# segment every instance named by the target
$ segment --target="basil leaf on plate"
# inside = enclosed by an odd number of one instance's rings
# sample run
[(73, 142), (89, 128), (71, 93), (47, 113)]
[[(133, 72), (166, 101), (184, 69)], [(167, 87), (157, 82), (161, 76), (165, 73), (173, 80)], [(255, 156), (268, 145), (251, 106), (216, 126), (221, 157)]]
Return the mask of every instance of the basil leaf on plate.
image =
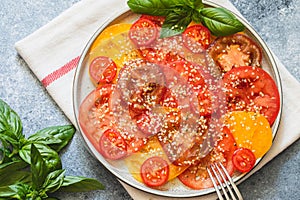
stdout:
[(42, 186), (44, 192), (47, 192), (52, 193), (56, 191), (60, 188), (63, 183), (65, 175), (65, 170), (63, 169), (59, 170), (57, 170), (52, 172), (48, 174)]
[(83, 177), (67, 176), (64, 179), (64, 181), (61, 188), (60, 187), (60, 191), (71, 192), (85, 192), (95, 190), (100, 190), (104, 189), (104, 187), (100, 182), (95, 179), (87, 178)]
[(211, 31), (213, 35), (220, 36), (224, 36), (233, 34), (237, 32), (245, 30), (244, 29), (244, 25), (229, 11), (223, 8), (204, 8), (199, 12), (202, 16), (202, 23)]
[(72, 138), (75, 132), (75, 130), (74, 126), (70, 125), (67, 125), (63, 126), (56, 126), (45, 128), (28, 137), (28, 141), (31, 141), (35, 143), (40, 143), (45, 144), (47, 145), (53, 149), (58, 152), (67, 145)]
[[(57, 152), (52, 149), (48, 146), (43, 144), (36, 143), (35, 146), (38, 150), (46, 164), (47, 170), (48, 168), (47, 172), (54, 171), (61, 168), (62, 167), (60, 158)], [(29, 164), (31, 164), (31, 144), (25, 144), (19, 152), (20, 157), (26, 162)]]
[[(151, 15), (164, 16), (170, 12), (171, 10), (171, 8), (168, 2), (169, 1), (155, 0), (129, 0), (127, 3), (131, 10), (136, 13), (146, 14)], [(172, 2), (171, 0), (170, 2)]]
[(162, 26), (161, 32), (160, 35), (161, 38), (168, 37), (180, 34), (181, 33), (184, 31), (191, 21), (192, 19), (191, 13), (187, 11), (183, 8), (174, 8), (173, 11), (168, 14)]

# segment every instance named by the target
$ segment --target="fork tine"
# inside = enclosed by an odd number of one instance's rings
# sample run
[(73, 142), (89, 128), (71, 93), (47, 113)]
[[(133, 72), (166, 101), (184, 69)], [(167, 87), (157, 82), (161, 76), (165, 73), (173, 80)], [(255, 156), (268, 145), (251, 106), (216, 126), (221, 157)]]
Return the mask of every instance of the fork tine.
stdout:
[[(224, 200), (224, 199), (220, 191), (220, 187), (221, 188), (226, 200), (237, 200), (237, 197), (239, 200), (243, 200), (243, 198), (237, 187), (228, 173), (224, 166), (219, 162), (215, 163), (213, 163), (209, 166), (211, 167), (207, 167), (207, 171), (213, 183), (215, 189), (220, 200)], [(227, 193), (226, 189), (228, 190), (229, 194)], [(234, 192), (232, 191), (233, 188)], [(219, 183), (219, 187), (218, 185)]]
[[(219, 185), (221, 188), (223, 192), (223, 195), (226, 197), (224, 198), (228, 200), (230, 199), (223, 185), (223, 182), (226, 182), (226, 180), (224, 180), (223, 176), (220, 177), (219, 173), (222, 175), (222, 172), (221, 174), (220, 172), (220, 168), (219, 170), (217, 166), (214, 162), (212, 165), (211, 163), (211, 168), (219, 184)], [(218, 172), (215, 170), (216, 168), (218, 171)], [(221, 179), (222, 177), (222, 181)]]
[[(234, 185), (233, 182), (230, 181), (231, 179), (231, 178), (227, 172), (227, 171), (223, 165), (219, 162), (215, 164), (216, 167), (218, 171), (222, 178), (222, 179), (226, 186), (232, 198), (232, 200), (236, 200), (236, 196), (234, 195), (230, 186), (229, 185), (227, 180), (229, 180), (230, 183), (232, 186)], [(219, 168), (218, 163), (221, 166), (222, 170)], [(225, 177), (224, 178), (224, 173), (227, 176)], [(225, 195), (226, 197), (227, 192)]]
[[(231, 177), (228, 173), (224, 166), (223, 167), (222, 163), (219, 162), (219, 164), (223, 170), (222, 170), (225, 174), (231, 185), (235, 192), (235, 193), (237, 196), (239, 200), (243, 200), (243, 198), (239, 190), (233, 181)], [(232, 191), (230, 190), (228, 191), (231, 191), (231, 195), (232, 193)], [(227, 184), (227, 181), (224, 182)], [(230, 188), (229, 186), (228, 188)]]
[(217, 185), (217, 183), (216, 183), (211, 171), (210, 171), (209, 167), (207, 167), (207, 171), (210, 177), (210, 179), (211, 179), (215, 189), (218, 197), (219, 197), (219, 200), (224, 200), (224, 199), (221, 194)]

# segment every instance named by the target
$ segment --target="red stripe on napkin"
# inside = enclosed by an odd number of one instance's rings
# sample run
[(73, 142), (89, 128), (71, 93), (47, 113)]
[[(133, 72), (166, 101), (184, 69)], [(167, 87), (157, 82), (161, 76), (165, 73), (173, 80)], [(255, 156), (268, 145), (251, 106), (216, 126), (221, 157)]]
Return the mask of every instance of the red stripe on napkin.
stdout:
[(58, 69), (48, 75), (43, 79), (42, 79), (41, 83), (42, 83), (44, 87), (46, 87), (48, 86), (56, 80), (63, 76), (76, 67), (80, 58), (80, 56), (77, 56), (77, 57), (73, 59)]

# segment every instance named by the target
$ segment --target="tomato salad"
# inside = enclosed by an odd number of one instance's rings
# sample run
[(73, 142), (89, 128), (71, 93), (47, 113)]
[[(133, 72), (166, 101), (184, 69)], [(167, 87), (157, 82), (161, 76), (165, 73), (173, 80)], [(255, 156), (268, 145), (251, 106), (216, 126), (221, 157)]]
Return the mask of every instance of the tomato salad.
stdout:
[(206, 169), (212, 162), (222, 162), (231, 176), (236, 173), (247, 173), (253, 168), (257, 160), (267, 152), (272, 144), (272, 132), (271, 127), (277, 117), (280, 106), (279, 93), (275, 82), (262, 65), (262, 54), (261, 47), (257, 44), (246, 34), (242, 32), (227, 36), (216, 37), (205, 27), (200, 24), (190, 24), (182, 34), (160, 39), (159, 35), (164, 18), (143, 15), (131, 24), (115, 24), (108, 27), (102, 32), (93, 44), (88, 71), (95, 88), (84, 100), (81, 104), (79, 112), (79, 123), (83, 132), (94, 146), (104, 158), (111, 162), (124, 161), (128, 170), (136, 180), (152, 188), (158, 189), (177, 178), (186, 187), (199, 190), (213, 186)]

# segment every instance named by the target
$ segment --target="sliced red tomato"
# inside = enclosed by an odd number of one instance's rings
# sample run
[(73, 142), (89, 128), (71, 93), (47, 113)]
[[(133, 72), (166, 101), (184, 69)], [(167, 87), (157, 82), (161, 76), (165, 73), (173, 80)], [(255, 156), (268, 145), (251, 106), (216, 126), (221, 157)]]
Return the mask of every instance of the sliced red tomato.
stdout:
[(95, 148), (99, 151), (99, 142), (101, 134), (104, 131), (109, 127), (112, 117), (110, 114), (110, 105), (109, 101), (111, 94), (114, 89), (114, 85), (110, 84), (106, 84), (97, 88), (90, 93), (83, 101), (80, 106), (79, 111), (79, 123), (81, 128), (83, 132), (88, 138)]
[(138, 127), (146, 136), (149, 136), (154, 135), (160, 131), (162, 124), (162, 116), (159, 115), (161, 114), (158, 114), (150, 112), (146, 112), (137, 116), (135, 120)]
[(166, 88), (163, 96), (159, 103), (164, 107), (169, 108), (178, 108), (178, 102), (175, 95), (174, 95), (170, 89)]
[(245, 66), (253, 66), (257, 67), (261, 66), (262, 55), (261, 50), (257, 44), (244, 34), (235, 34), (233, 35), (217, 38), (214, 43), (210, 46), (208, 50), (209, 54), (222, 71), (226, 72), (234, 67)]
[(121, 159), (127, 155), (127, 146), (124, 140), (118, 131), (113, 129), (107, 129), (102, 135), (99, 142), (100, 150), (100, 152), (105, 158), (113, 160)]
[(161, 16), (155, 16), (142, 14), (140, 18), (145, 19), (147, 19), (153, 22), (159, 27), (160, 27), (162, 26), (165, 19), (165, 17)]
[(280, 99), (278, 89), (275, 82), (270, 75), (261, 68), (247, 66), (243, 67), (234, 68), (225, 74), (222, 80), (223, 81), (222, 86), (224, 91), (226, 95), (227, 107), (229, 111), (247, 111), (258, 112), (265, 116), (268, 120), (271, 126), (276, 118), (278, 114), (280, 106)]
[(256, 159), (254, 154), (250, 149), (246, 148), (238, 148), (234, 153), (232, 157), (233, 164), (235, 168), (239, 171), (243, 173), (245, 172), (249, 172), (253, 167), (255, 165)]
[(222, 138), (218, 143), (217, 147), (216, 147), (205, 157), (198, 162), (192, 165), (188, 168), (183, 173), (178, 176), (179, 180), (185, 185), (193, 189), (204, 189), (209, 188), (214, 186), (207, 172), (206, 168), (210, 166), (211, 163), (220, 161), (225, 167), (229, 174), (232, 175), (234, 171), (232, 160), (232, 155), (236, 148), (234, 139), (231, 133), (228, 128), (224, 127), (223, 132)]
[(97, 133), (97, 131), (108, 124), (106, 119), (109, 117), (108, 113), (109, 115), (110, 106), (109, 101), (114, 85), (110, 84), (106, 84), (99, 87), (92, 91), (83, 101), (80, 106), (79, 111), (79, 121), (80, 125), (84, 132), (87, 136), (91, 136)]
[(185, 60), (175, 52), (170, 51), (166, 51), (162, 49), (158, 48), (141, 48), (143, 49), (139, 49), (140, 53), (141, 56), (146, 60), (150, 62), (162, 65), (166, 65), (172, 62), (180, 60)]
[(156, 40), (158, 35), (158, 31), (155, 24), (151, 21), (147, 19), (144, 18), (140, 18), (132, 25), (129, 31), (129, 37), (134, 44), (139, 47), (142, 46), (144, 47), (149, 45)]
[(184, 44), (191, 52), (196, 53), (201, 53), (205, 50), (207, 49), (211, 42), (211, 35), (209, 30), (205, 27), (201, 25), (192, 25), (194, 26), (189, 26), (183, 33), (183, 40)]
[(89, 67), (89, 73), (93, 83), (97, 84), (96, 85), (100, 83), (111, 83), (116, 76), (117, 71), (117, 67), (114, 61), (108, 57), (104, 56), (98, 56), (92, 61)]
[(196, 66), (191, 63), (187, 61), (177, 61), (169, 64), (170, 67), (174, 69), (182, 76), (186, 78), (187, 82), (191, 85), (197, 96), (198, 102), (191, 102), (191, 106), (195, 109), (197, 109), (201, 116), (207, 116), (211, 114), (212, 110), (212, 93), (209, 92), (208, 86), (205, 81), (205, 78), (210, 78), (207, 73), (204, 73), (200, 66)]
[(169, 166), (167, 161), (162, 158), (158, 156), (154, 156), (147, 159), (142, 165), (140, 171), (142, 179), (145, 184), (150, 187), (157, 187), (162, 185), (166, 183), (168, 179), (169, 175)]

